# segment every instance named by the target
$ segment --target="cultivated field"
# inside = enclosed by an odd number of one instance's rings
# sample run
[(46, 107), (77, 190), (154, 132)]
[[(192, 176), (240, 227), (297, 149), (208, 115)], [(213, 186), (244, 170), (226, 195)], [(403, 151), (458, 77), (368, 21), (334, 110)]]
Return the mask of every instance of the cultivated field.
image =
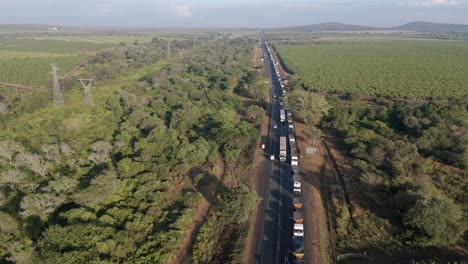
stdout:
[(467, 42), (461, 41), (394, 39), (383, 39), (375, 38), (369, 39), (349, 38), (326, 39), (305, 45), (280, 45), (276, 46), (284, 62), (291, 70), (296, 71), (303, 80), (305, 85), (313, 90), (331, 92), (354, 92), (365, 94), (400, 97), (401, 96), (438, 98), (443, 97), (461, 97), (468, 94), (468, 48)]
[[(121, 42), (132, 43), (136, 38), (124, 36), (71, 36), (67, 37), (51, 37), (17, 38), (0, 38), (0, 82), (20, 84), (35, 86), (45, 85), (51, 78), (49, 73), (51, 72), (50, 63), (56, 63), (60, 69), (59, 75), (63, 75), (70, 71), (78, 65), (86, 58), (88, 53), (114, 46)], [(149, 41), (149, 37), (141, 37), (136, 40), (143, 41)]]

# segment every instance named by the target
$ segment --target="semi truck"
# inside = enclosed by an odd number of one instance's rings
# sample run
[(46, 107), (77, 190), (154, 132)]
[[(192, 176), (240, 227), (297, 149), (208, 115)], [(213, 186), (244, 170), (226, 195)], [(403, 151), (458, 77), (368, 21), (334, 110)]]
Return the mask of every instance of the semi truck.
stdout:
[(286, 118), (285, 111), (284, 109), (280, 109), (280, 120), (282, 123), (285, 122)]
[(291, 165), (294, 166), (298, 166), (298, 158), (297, 149), (291, 147)]
[(300, 196), (293, 196), (293, 204), (294, 208), (298, 209), (302, 208), (302, 200)]
[(303, 223), (303, 215), (300, 209), (295, 209), (293, 215), (293, 219), (295, 223)]
[(299, 261), (304, 259), (304, 237), (302, 236), (295, 236), (293, 239), (293, 253), (294, 257), (298, 259)]
[(287, 152), (286, 141), (286, 137), (282, 136), (281, 138), (280, 136), (280, 161), (284, 162), (285, 160), (286, 162)]

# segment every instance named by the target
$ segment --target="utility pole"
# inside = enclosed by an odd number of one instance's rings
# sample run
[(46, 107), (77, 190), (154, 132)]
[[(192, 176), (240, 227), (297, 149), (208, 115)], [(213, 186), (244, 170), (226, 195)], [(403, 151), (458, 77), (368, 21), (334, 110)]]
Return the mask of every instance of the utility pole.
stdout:
[(57, 108), (62, 108), (64, 107), (64, 103), (63, 92), (60, 86), (59, 80), (57, 75), (57, 71), (58, 69), (56, 65), (56, 64), (51, 64), (52, 69), (53, 83), (53, 99), (54, 107)]
[(84, 89), (84, 104), (89, 106), (93, 106), (94, 105), (92, 97), (90, 90), (90, 88), (94, 80), (95, 79), (84, 79), (80, 78), (79, 80), (81, 83)]

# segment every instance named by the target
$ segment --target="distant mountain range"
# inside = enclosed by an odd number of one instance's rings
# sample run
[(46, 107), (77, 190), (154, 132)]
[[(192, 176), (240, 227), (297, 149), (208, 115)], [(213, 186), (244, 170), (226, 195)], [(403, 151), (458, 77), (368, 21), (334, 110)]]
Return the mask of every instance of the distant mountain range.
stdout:
[(279, 31), (302, 32), (335, 32), (339, 31), (343, 32), (348, 31), (384, 31), (391, 30), (404, 31), (427, 32), (468, 32), (468, 25), (454, 24), (450, 24), (434, 23), (418, 21), (405, 24), (400, 26), (387, 28), (372, 27), (366, 26), (356, 25), (337, 23), (325, 23), (308, 25), (292, 27), (289, 27), (270, 29), (266, 31)]
[(414, 22), (408, 23), (394, 28), (392, 29), (403, 30), (411, 31), (424, 32), (453, 32), (451, 31), (458, 32), (468, 32), (468, 25), (456, 24), (433, 23), (427, 22), (417, 21), (419, 22)]

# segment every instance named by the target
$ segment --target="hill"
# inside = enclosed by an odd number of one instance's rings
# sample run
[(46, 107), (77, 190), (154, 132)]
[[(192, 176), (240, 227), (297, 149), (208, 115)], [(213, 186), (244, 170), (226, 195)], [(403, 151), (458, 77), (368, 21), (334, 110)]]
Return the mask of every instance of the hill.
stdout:
[(418, 21), (409, 23), (396, 27), (392, 28), (398, 30), (404, 30), (420, 32), (449, 32), (453, 31), (460, 32), (468, 32), (468, 25), (456, 24), (434, 23)]
[(371, 31), (380, 30), (378, 31), (387, 30), (399, 30), (421, 32), (449, 32), (453, 31), (458, 32), (468, 32), (468, 25), (456, 24), (433, 23), (427, 22), (417, 21), (394, 27), (384, 28), (347, 24), (330, 22), (330, 23), (313, 24), (309, 25), (290, 27), (277, 28), (273, 29), (269, 29), (269, 31), (277, 31), (300, 32), (326, 32), (339, 31), (343, 32), (348, 31)]
[(379, 30), (379, 28), (373, 27), (364, 26), (347, 24), (337, 23), (320, 23), (322, 24), (317, 24), (300, 26), (292, 27), (288, 27), (273, 29), (271, 30), (278, 31), (282, 31), (303, 32), (312, 32), (335, 31), (362, 31)]

